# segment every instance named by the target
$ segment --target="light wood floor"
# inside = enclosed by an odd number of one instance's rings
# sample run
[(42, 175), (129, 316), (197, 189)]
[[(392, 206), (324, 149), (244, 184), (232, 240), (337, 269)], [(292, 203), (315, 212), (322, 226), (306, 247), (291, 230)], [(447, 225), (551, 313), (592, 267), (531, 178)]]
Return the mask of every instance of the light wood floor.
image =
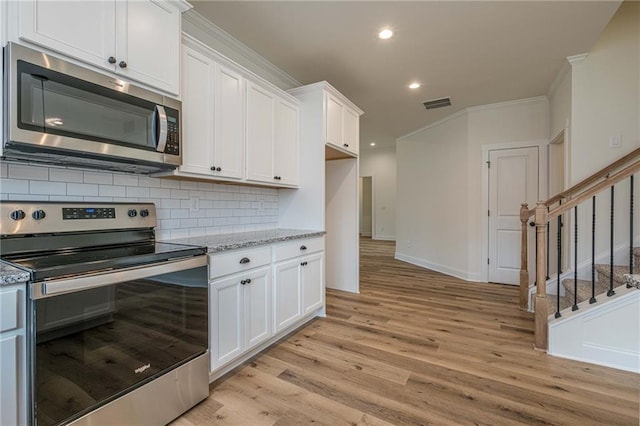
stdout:
[(172, 426), (214, 425), (294, 425), (473, 424), (496, 425), (532, 424), (595, 425), (639, 425), (639, 375), (553, 357), (532, 350), (532, 315), (517, 310), (517, 287), (471, 283), (393, 260), (394, 244), (363, 239), (361, 243), (361, 293), (357, 295), (328, 290), (327, 317), (315, 320), (212, 385), (209, 398), (174, 422)]

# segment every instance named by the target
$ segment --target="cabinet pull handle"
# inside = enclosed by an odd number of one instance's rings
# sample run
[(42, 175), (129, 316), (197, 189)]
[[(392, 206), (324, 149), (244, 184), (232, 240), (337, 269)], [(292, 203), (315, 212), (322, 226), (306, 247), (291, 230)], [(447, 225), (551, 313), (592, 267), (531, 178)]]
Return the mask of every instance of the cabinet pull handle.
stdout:
[(120, 63), (118, 64), (120, 68), (124, 68), (123, 69), (127, 67), (127, 62), (125, 61), (120, 61)]
[(307, 250), (307, 247), (304, 245), (303, 244), (300, 248), (300, 250)]
[(241, 264), (245, 264), (250, 263), (250, 259), (246, 257), (244, 257), (238, 262)]
[(116, 63), (116, 58), (112, 56), (111, 55), (108, 59), (108, 63), (112, 64)]

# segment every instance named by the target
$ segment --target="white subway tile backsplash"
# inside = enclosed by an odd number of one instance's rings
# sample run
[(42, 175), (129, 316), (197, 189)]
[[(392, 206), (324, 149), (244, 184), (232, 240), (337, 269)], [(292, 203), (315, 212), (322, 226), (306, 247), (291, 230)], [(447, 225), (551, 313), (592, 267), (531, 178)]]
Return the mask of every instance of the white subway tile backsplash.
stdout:
[(99, 192), (99, 185), (95, 184), (89, 184), (67, 183), (67, 195), (84, 196), (96, 196), (100, 195)]
[(29, 180), (29, 194), (50, 195), (67, 195), (66, 190), (67, 184), (63, 182), (51, 182), (47, 181)]
[[(43, 166), (0, 162), (0, 200), (11, 200), (111, 202), (152, 202), (156, 204), (158, 218), (157, 239), (165, 239), (210, 234), (217, 234), (240, 231), (272, 229), (278, 226), (278, 191), (274, 189), (154, 178), (147, 176)], [(198, 197), (198, 210), (193, 210), (191, 201)], [(258, 211), (258, 200), (264, 200), (264, 210)]]
[(97, 184), (102, 184), (109, 185), (113, 184), (113, 174), (105, 172), (84, 171), (84, 183)]
[(126, 193), (126, 187), (121, 186), (109, 185), (99, 185), (99, 196), (123, 197), (125, 197)]
[(49, 180), (52, 181), (63, 182), (80, 183), (84, 183), (84, 173), (79, 170), (75, 170), (60, 168), (51, 168), (49, 171)]
[(47, 168), (27, 165), (18, 164), (14, 163), (8, 165), (8, 178), (18, 179), (39, 180), (45, 181), (49, 180), (49, 169)]

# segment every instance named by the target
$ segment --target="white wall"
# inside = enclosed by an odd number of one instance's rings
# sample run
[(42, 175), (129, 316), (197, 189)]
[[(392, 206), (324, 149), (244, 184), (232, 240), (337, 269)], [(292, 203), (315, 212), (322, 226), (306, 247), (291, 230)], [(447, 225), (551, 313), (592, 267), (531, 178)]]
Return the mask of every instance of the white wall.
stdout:
[(389, 146), (370, 148), (366, 146), (361, 146), (360, 153), (360, 176), (372, 176), (374, 188), (373, 206), (375, 221), (375, 227), (373, 234), (373, 239), (395, 240), (396, 236), (396, 149), (395, 142), (393, 146)]
[(468, 267), (467, 256), (468, 233), (467, 224), (468, 199), (467, 115), (459, 115), (440, 124), (409, 136), (398, 142), (397, 151), (396, 232), (397, 236), (396, 255), (399, 259), (414, 263), (452, 275), (467, 278)]
[[(546, 139), (548, 134), (548, 101), (542, 97), (471, 108), (398, 140), (397, 165), (398, 170), (396, 223), (398, 240), (397, 253), (400, 258), (473, 281), (480, 281), (486, 260), (483, 255), (484, 245), (483, 230), (487, 225), (487, 215), (483, 208), (482, 185), (483, 168), (482, 147), (488, 145), (532, 141)], [(541, 197), (547, 195), (544, 187)]]
[[(640, 2), (624, 2), (585, 59), (572, 64), (572, 105), (571, 170), (570, 183), (573, 185), (628, 152), (640, 146), (640, 83), (639, 79), (640, 71)], [(622, 148), (612, 149), (608, 147), (610, 137), (620, 135), (622, 139)]]
[[(110, 202), (152, 202), (156, 204), (158, 218), (157, 239), (163, 239), (277, 228), (278, 224), (278, 190), (273, 189), (154, 178), (130, 174), (91, 171), (60, 167), (50, 167), (27, 165), (16, 163), (1, 163), (0, 168), (0, 200), (69, 201)], [(191, 209), (191, 200), (198, 198), (198, 211)], [(259, 209), (259, 200), (263, 201), (264, 209)]]

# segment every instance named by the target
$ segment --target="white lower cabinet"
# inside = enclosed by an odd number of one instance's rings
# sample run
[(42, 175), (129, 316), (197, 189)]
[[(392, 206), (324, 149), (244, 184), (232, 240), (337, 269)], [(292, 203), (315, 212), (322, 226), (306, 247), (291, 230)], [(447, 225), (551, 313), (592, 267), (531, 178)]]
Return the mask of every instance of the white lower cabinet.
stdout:
[(271, 312), (270, 307), (271, 267), (267, 266), (215, 280), (210, 284), (211, 358), (211, 371), (215, 370), (271, 336)]
[(257, 351), (289, 330), (309, 319), (324, 306), (324, 236), (240, 250), (234, 250), (210, 255), (209, 263), (210, 273), (210, 339), (211, 371), (224, 373), (251, 354)]
[(0, 370), (2, 374), (0, 381), (0, 425), (27, 425), (26, 414), (27, 410), (26, 397), (26, 359), (25, 298), (24, 283), (20, 286), (8, 286), (0, 289)]

